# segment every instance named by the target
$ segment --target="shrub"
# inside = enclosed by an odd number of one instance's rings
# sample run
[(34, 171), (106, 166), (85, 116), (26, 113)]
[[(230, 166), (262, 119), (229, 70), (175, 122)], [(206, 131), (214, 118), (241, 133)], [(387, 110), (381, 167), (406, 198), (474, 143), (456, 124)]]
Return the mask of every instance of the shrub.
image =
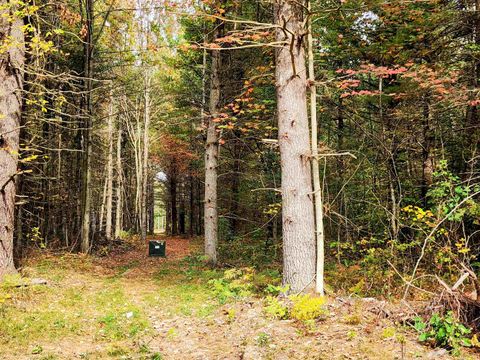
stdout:
[(268, 317), (280, 320), (287, 319), (288, 319), (289, 312), (288, 308), (285, 304), (278, 300), (278, 298), (272, 296), (268, 296), (265, 300), (265, 304), (264, 311)]
[(437, 314), (432, 315), (427, 324), (419, 317), (416, 318), (414, 328), (420, 333), (419, 340), (422, 342), (426, 342), (436, 346), (445, 348), (452, 351), (454, 354), (459, 352), (460, 346), (469, 347), (472, 345), (471, 340), (469, 337), (471, 330), (462, 324), (453, 316), (453, 312), (449, 311), (446, 316), (441, 316)]
[(252, 281), (254, 274), (254, 270), (250, 268), (244, 268), (240, 269), (233, 269), (225, 271), (223, 277), (219, 279), (213, 279), (209, 281), (213, 292), (217, 298), (222, 304), (233, 298), (237, 299), (251, 296), (254, 287)]
[(324, 297), (313, 297), (309, 295), (293, 295), (289, 297), (292, 302), (292, 306), (290, 314), (290, 318), (297, 320), (304, 321), (317, 319), (326, 316), (326, 311), (323, 306), (326, 301)]

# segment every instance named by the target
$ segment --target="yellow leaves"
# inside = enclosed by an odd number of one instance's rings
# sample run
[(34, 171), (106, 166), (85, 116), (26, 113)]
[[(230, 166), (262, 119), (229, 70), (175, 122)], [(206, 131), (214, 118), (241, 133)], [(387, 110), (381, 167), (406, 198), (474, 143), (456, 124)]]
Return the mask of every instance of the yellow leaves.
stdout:
[(34, 105), (38, 106), (43, 113), (47, 113), (48, 111), (47, 107), (46, 106), (48, 103), (48, 101), (44, 99), (35, 100), (33, 99), (27, 99), (26, 102), (27, 105)]
[(0, 293), (0, 305), (4, 303), (8, 300), (12, 298), (11, 294), (4, 294)]
[(269, 204), (266, 209), (262, 210), (264, 214), (274, 216), (278, 214), (281, 210), (281, 203), (277, 203), (273, 204)]
[(465, 239), (463, 238), (457, 242), (455, 243), (458, 253), (466, 255), (467, 254), (472, 250), (467, 246), (467, 243)]
[(53, 52), (58, 51), (54, 48), (54, 44), (53, 41), (49, 40), (47, 41), (40, 37), (40, 36), (37, 35), (32, 37), (28, 44), (31, 50), (35, 52), (37, 56), (45, 54), (51, 52)]
[(27, 157), (20, 160), (21, 163), (26, 163), (31, 162), (37, 159), (38, 159), (38, 155), (31, 155)]
[(429, 210), (425, 210), (417, 206), (408, 205), (401, 210), (405, 213), (406, 217), (414, 221), (415, 222), (420, 222), (428, 226), (429, 227), (434, 227), (435, 225), (434, 216), (433, 212)]
[(476, 334), (472, 337), (471, 342), (472, 347), (476, 348), (480, 348), (480, 342), (478, 338), (477, 334)]
[(35, 30), (35, 28), (30, 24), (26, 24), (21, 27), (21, 29), (24, 34), (29, 33), (33, 33)]
[(292, 308), (290, 313), (290, 317), (296, 320), (303, 321), (314, 320), (323, 316), (328, 312), (323, 308), (327, 300), (323, 297), (313, 297), (309, 295), (294, 295), (289, 298), (292, 302)]

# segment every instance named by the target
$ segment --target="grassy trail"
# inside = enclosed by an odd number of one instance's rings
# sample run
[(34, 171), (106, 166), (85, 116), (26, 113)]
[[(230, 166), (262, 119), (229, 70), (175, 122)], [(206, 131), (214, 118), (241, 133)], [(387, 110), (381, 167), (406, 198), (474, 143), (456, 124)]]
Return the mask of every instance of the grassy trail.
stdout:
[(38, 254), (21, 270), (25, 276), (45, 278), (49, 282), (47, 286), (11, 287), (19, 278), (12, 278), (0, 288), (0, 359), (156, 359), (251, 359), (401, 359), (403, 350), (404, 359), (447, 359), (447, 356), (423, 347), (388, 321), (364, 309), (361, 303), (341, 303), (333, 301), (328, 304), (329, 316), (325, 321), (306, 327), (287, 320), (271, 320), (264, 315), (261, 298), (250, 298), (221, 304), (211, 291), (208, 281), (222, 276), (222, 271), (205, 268), (199, 257), (193, 256), (199, 249), (199, 244), (184, 239), (173, 238), (167, 239), (168, 259), (153, 259), (146, 256), (143, 247), (134, 247), (128, 251), (101, 258), (75, 255), (56, 255)]

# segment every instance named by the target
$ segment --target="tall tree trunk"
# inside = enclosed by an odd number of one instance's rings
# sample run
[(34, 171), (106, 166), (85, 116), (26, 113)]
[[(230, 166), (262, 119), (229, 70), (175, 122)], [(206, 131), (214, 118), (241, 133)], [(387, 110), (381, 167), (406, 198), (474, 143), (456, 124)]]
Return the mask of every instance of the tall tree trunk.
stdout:
[(147, 198), (148, 218), (148, 235), (154, 235), (155, 231), (155, 192), (153, 175), (149, 172), (148, 190), (147, 194), (148, 194)]
[(147, 220), (147, 214), (148, 170), (149, 144), (150, 113), (150, 91), (151, 79), (150, 70), (145, 71), (144, 87), (145, 85), (144, 96), (144, 125), (143, 142), (142, 169), (142, 187), (140, 212), (141, 216), (141, 235), (142, 241), (146, 239), (148, 223)]
[(133, 148), (133, 152), (135, 163), (135, 179), (134, 183), (135, 185), (134, 210), (134, 227), (138, 234), (141, 231), (142, 217), (141, 213), (142, 209), (142, 193), (143, 179), (142, 175), (143, 171), (142, 160), (142, 135), (140, 119), (141, 115), (139, 108), (138, 98), (135, 104), (135, 129), (127, 122), (130, 138)]
[(204, 221), (203, 223), (204, 215), (204, 206), (202, 206), (202, 184), (200, 180), (196, 178), (196, 186), (197, 214), (197, 219), (196, 223), (197, 227), (197, 231), (196, 232), (197, 236), (201, 236), (203, 233), (204, 228), (203, 227)]
[(179, 234), (184, 235), (186, 234), (186, 216), (185, 195), (185, 184), (183, 178), (180, 184), (180, 193), (179, 202), (180, 200), (179, 209)]
[[(212, 50), (211, 74), (209, 115), (208, 119), (205, 160), (205, 194), (204, 217), (205, 239), (205, 254), (208, 260), (212, 265), (216, 265), (217, 261), (218, 227), (217, 189), (218, 175), (219, 137), (216, 126), (216, 119), (218, 115), (220, 104), (220, 79), (221, 55), (219, 50)], [(217, 29), (215, 38), (219, 37), (219, 32)]]
[(284, 43), (276, 51), (276, 77), (280, 156), (281, 154), (282, 187), (283, 247), (284, 257), (283, 280), (284, 284), (289, 284), (292, 292), (300, 292), (314, 286), (316, 259), (315, 228), (314, 209), (312, 198), (312, 175), (309, 157), (311, 153), (307, 104), (307, 85), (305, 59), (303, 40), (304, 29), (302, 24), (303, 20), (301, 4), (292, 1), (278, 0), (274, 6), (275, 20), (278, 27), (276, 33), (277, 41)]
[(177, 203), (177, 179), (176, 174), (172, 174), (170, 177), (170, 210), (171, 224), (170, 222), (171, 235), (177, 235), (178, 233), (178, 226)]
[(195, 223), (196, 219), (195, 212), (196, 211), (195, 206), (195, 201), (194, 182), (194, 178), (193, 171), (194, 170), (190, 169), (189, 180), (189, 237), (193, 238), (195, 234), (195, 229), (196, 225)]
[(427, 207), (427, 193), (429, 188), (433, 182), (434, 164), (434, 160), (433, 147), (434, 137), (432, 133), (431, 124), (431, 115), (430, 94), (426, 94), (424, 102), (423, 118), (423, 122), (422, 127), (423, 127), (422, 152), (422, 172), (421, 195), (422, 201), (425, 208)]
[(15, 179), (17, 172), (21, 113), (22, 104), (23, 72), (25, 58), (24, 47), (24, 37), (22, 29), (23, 21), (15, 15), (15, 6), (11, 6), (12, 3), (5, 0), (0, 0), (0, 46), (5, 41), (12, 41), (13, 46), (7, 46), (5, 51), (0, 52), (0, 183), (0, 279), (6, 274), (15, 272), (13, 253), (14, 214), (16, 190)]
[(112, 223), (113, 201), (113, 144), (114, 138), (113, 134), (114, 130), (113, 126), (114, 112), (114, 103), (113, 94), (110, 97), (110, 102), (108, 122), (108, 152), (107, 161), (106, 200), (106, 215), (105, 236), (107, 240), (112, 240)]
[(97, 231), (101, 232), (103, 230), (103, 226), (105, 213), (105, 209), (107, 198), (108, 174), (107, 177), (105, 180), (103, 188), (102, 202), (101, 203), (99, 218), (99, 230)]
[[(315, 222), (315, 227), (317, 254), (316, 273), (316, 292), (324, 296), (324, 249), (325, 243), (324, 234), (323, 211), (323, 197), (320, 179), (318, 139), (317, 103), (317, 91), (315, 83), (314, 57), (313, 44), (312, 23), (310, 18), (308, 27), (308, 48), (309, 76), (311, 125), (312, 149), (312, 162), (313, 182), (314, 200)], [(309, 12), (311, 12), (311, 0), (308, 4)]]
[(115, 238), (120, 238), (122, 230), (123, 208), (123, 181), (122, 158), (121, 154), (122, 146), (122, 130), (121, 123), (119, 120), (118, 127), (117, 139), (116, 158), (116, 171), (117, 175), (116, 180), (116, 201), (115, 224)]
[(233, 163), (233, 169), (231, 182), (231, 193), (230, 216), (231, 216), (230, 220), (231, 236), (233, 237), (238, 236), (239, 230), (239, 217), (240, 191), (241, 161), (242, 153), (241, 144), (236, 143), (234, 144), (233, 155), (234, 156)]
[(90, 238), (91, 197), (91, 168), (92, 138), (91, 131), (93, 110), (92, 112), (92, 81), (93, 69), (92, 65), (93, 47), (93, 23), (94, 19), (93, 12), (93, 0), (86, 0), (85, 4), (86, 24), (86, 37), (84, 45), (84, 87), (83, 112), (82, 116), (85, 116), (83, 135), (83, 147), (84, 151), (82, 181), (82, 198), (81, 221), (81, 252), (88, 253), (91, 247)]

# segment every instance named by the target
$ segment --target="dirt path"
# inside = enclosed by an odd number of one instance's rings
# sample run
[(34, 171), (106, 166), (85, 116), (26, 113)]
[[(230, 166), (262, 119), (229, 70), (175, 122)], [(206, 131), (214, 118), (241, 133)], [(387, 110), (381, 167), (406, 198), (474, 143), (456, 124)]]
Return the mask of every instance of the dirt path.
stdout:
[(97, 258), (68, 255), (62, 257), (42, 255), (31, 261), (24, 270), (25, 274), (47, 277), (49, 286), (42, 288), (15, 290), (0, 308), (0, 359), (203, 359), (207, 360), (316, 359), (449, 359), (442, 351), (433, 351), (417, 343), (408, 332), (369, 310), (363, 301), (329, 301), (327, 319), (308, 328), (290, 321), (271, 320), (264, 316), (262, 299), (247, 299), (220, 305), (209, 290), (208, 279), (221, 276), (221, 272), (205, 269), (198, 258), (189, 255), (197, 250), (198, 244), (179, 238), (167, 239), (167, 259), (148, 258), (142, 246), (103, 258)]

